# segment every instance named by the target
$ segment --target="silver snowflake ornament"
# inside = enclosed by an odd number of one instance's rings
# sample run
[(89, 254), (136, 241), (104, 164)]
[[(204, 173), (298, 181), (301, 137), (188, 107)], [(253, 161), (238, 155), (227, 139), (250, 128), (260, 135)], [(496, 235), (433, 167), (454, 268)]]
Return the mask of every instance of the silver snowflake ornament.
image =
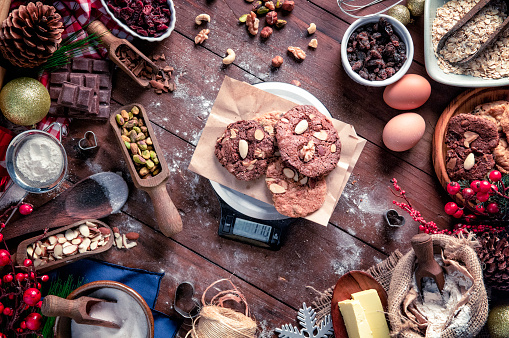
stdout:
[(286, 324), (279, 328), (274, 329), (278, 333), (280, 338), (326, 338), (333, 333), (333, 328), (330, 314), (323, 319), (319, 326), (316, 326), (316, 313), (311, 307), (307, 307), (305, 302), (299, 311), (297, 317), (298, 320), (303, 329), (300, 330), (290, 324)]

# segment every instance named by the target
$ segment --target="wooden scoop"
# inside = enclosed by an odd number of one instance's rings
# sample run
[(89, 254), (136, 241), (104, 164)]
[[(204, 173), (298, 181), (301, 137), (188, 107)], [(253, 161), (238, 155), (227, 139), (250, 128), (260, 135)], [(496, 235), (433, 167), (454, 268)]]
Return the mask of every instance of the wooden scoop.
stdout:
[(107, 216), (120, 210), (125, 203), (128, 197), (128, 188), (126, 183), (121, 176), (111, 172), (104, 172), (92, 175), (80, 181), (75, 185), (41, 207), (36, 209), (33, 213), (7, 225), (2, 232), (5, 239), (8, 239), (47, 228), (52, 228), (65, 226), (83, 219), (99, 219)]
[(42, 303), (41, 310), (43, 315), (50, 317), (55, 317), (59, 316), (72, 318), (76, 323), (83, 324), (100, 326), (120, 329), (119, 325), (113, 322), (95, 318), (90, 316), (89, 313), (92, 306), (101, 302), (112, 302), (112, 301), (84, 296), (70, 300), (53, 295), (46, 295)]
[(417, 267), (415, 273), (416, 282), (421, 295), (422, 293), (422, 278), (427, 277), (434, 279), (440, 292), (443, 290), (445, 283), (444, 273), (442, 267), (438, 264), (434, 258), (432, 237), (428, 234), (423, 233), (413, 236), (411, 240), (411, 244), (417, 258)]
[[(446, 41), (455, 33), (460, 29), (473, 17), (487, 5), (489, 4), (491, 0), (481, 0), (447, 32), (440, 40), (438, 44), (436, 53), (439, 54), (445, 45)], [(459, 65), (467, 63), (475, 58), (488, 46), (495, 40), (496, 40), (509, 24), (509, 15), (503, 22), (490, 36), (487, 41), (482, 44), (476, 52), (459, 61), (450, 63)], [(509, 0), (505, 0), (508, 5), (509, 7)]]
[(109, 58), (116, 64), (137, 83), (141, 86), (146, 88), (150, 87), (149, 80), (138, 77), (127, 67), (125, 63), (120, 60), (116, 53), (117, 49), (122, 46), (126, 46), (145, 61), (146, 65), (150, 66), (155, 74), (159, 73), (159, 67), (157, 66), (148, 58), (128, 41), (124, 39), (117, 38), (111, 33), (101, 21), (95, 20), (86, 27), (88, 34), (95, 34), (100, 37), (103, 44), (107, 49)]
[[(178, 211), (171, 199), (166, 188), (166, 184), (169, 177), (169, 170), (163, 155), (163, 152), (158, 143), (153, 130), (146, 111), (142, 105), (138, 103), (134, 103), (122, 107), (110, 116), (110, 123), (123, 154), (134, 184), (139, 189), (146, 191), (149, 195), (152, 201), (154, 208), (155, 216), (160, 230), (165, 236), (170, 237), (182, 231), (183, 227), (182, 221)], [(116, 121), (116, 115), (121, 113), (122, 110), (130, 111), (134, 105), (139, 107), (140, 111), (138, 117), (144, 120), (150, 137), (153, 143), (154, 150), (157, 154), (161, 167), (161, 171), (156, 176), (142, 179), (139, 175), (133, 162), (131, 155), (124, 144), (121, 135), (121, 129)]]

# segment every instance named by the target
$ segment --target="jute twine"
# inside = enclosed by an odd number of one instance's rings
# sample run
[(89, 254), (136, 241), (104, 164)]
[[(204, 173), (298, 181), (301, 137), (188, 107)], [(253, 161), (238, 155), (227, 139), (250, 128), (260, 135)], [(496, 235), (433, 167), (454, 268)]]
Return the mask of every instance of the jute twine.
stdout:
[[(229, 279), (221, 279), (211, 284), (205, 291), (202, 297), (202, 302), (203, 306), (198, 316), (193, 322), (192, 328), (185, 337), (187, 338), (190, 334), (192, 338), (256, 338), (257, 324), (253, 319), (249, 317), (249, 309), (248, 304), (244, 296)], [(207, 304), (205, 300), (206, 295), (210, 288), (221, 282), (227, 282), (231, 284), (232, 289), (218, 292)], [(234, 301), (245, 306), (245, 314), (233, 310), (229, 308), (224, 307), (224, 303), (229, 300)]]

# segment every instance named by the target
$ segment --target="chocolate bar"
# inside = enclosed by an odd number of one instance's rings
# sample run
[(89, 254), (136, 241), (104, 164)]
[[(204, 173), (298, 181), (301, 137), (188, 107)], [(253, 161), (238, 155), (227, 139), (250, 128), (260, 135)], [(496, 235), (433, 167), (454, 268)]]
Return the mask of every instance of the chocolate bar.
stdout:
[(104, 60), (81, 58), (73, 58), (69, 64), (50, 75), (50, 80), (49, 91), (52, 102), (48, 115), (53, 116), (62, 116), (75, 118), (94, 119), (98, 119), (105, 120), (109, 118), (110, 110), (112, 66), (111, 62)]

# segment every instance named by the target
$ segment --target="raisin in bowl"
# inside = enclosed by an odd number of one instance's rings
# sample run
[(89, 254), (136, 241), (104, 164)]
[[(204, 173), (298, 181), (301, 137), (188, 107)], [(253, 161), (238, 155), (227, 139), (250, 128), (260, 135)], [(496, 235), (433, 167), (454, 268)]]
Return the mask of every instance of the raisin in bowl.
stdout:
[(349, 76), (358, 83), (368, 86), (382, 87), (398, 81), (408, 70), (412, 62), (414, 50), (413, 41), (406, 27), (396, 19), (386, 15), (381, 14), (362, 18), (352, 23), (343, 36), (341, 47), (341, 56), (343, 67)]
[(174, 29), (176, 18), (174, 6), (172, 0), (101, 0), (102, 4), (108, 13), (121, 28), (133, 36), (142, 40), (153, 42), (157, 41), (161, 41), (169, 36)]

